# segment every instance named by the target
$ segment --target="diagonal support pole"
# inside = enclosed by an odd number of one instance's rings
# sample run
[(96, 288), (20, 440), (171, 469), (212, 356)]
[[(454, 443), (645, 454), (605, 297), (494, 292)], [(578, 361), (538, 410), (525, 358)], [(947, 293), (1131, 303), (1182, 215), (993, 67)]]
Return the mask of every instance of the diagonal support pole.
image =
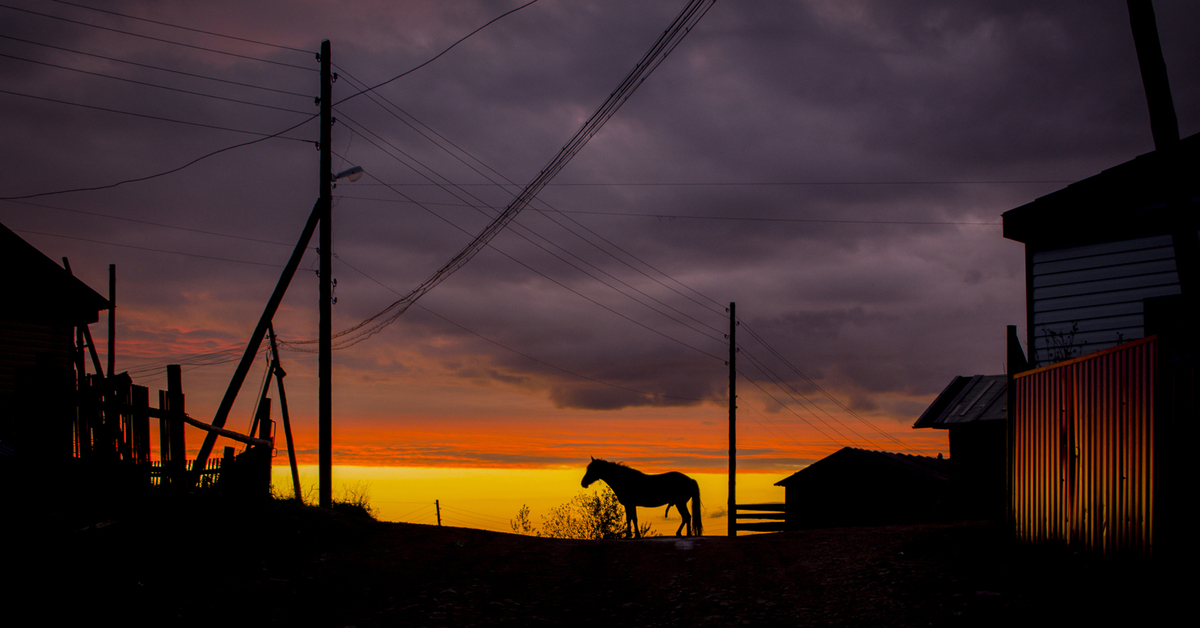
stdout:
[[(212, 427), (223, 428), (225, 424), (234, 402), (260, 348), (266, 332), (301, 261), (321, 217), (328, 211), (326, 207), (329, 203), (328, 197), (323, 197), (317, 201), (300, 237), (273, 293), (251, 337), (248, 345), (212, 422)], [(197, 470), (202, 469), (212, 451), (218, 436), (216, 432), (209, 432), (202, 445), (193, 468)], [(193, 471), (193, 480), (198, 480), (199, 474)]]
[(268, 326), (268, 337), (273, 358), (272, 363), (272, 371), (276, 379), (276, 385), (280, 402), (281, 415), (286, 439), (295, 500), (302, 501), (302, 496), (298, 472), (298, 468), (292, 434), (290, 427), (290, 420), (283, 379), (286, 374), (281, 366), (273, 326)]

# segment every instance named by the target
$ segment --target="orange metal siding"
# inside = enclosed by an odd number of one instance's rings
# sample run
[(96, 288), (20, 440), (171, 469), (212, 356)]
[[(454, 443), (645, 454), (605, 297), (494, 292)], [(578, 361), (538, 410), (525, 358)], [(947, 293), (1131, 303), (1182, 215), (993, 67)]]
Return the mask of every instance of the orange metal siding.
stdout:
[(1153, 546), (1154, 450), (1154, 387), (1158, 341), (1152, 337), (1014, 376), (1015, 402), (1010, 418), (1011, 503), (1017, 537), (1027, 541), (1058, 541), (1106, 553), (1122, 550), (1149, 555)]

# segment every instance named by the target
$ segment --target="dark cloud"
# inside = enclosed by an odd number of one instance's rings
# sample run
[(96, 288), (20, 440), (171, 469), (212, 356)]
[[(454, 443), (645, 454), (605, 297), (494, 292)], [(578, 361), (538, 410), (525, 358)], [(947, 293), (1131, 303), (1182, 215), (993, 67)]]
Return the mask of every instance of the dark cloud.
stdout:
[[(536, 395), (557, 408), (603, 410), (719, 403), (725, 394), (725, 307), (734, 300), (747, 327), (741, 371), (766, 388), (773, 377), (809, 395), (814, 381), (859, 413), (893, 421), (907, 420), (953, 376), (1001, 370), (1004, 324), (1023, 324), (1023, 252), (993, 225), (1001, 212), (1153, 148), (1124, 3), (814, 1), (718, 3), (615, 117), (505, 233), (428, 297), (393, 325), (338, 357), (339, 368), (379, 388), (400, 377), (442, 372), (466, 386)], [(110, 3), (114, 11), (301, 49), (305, 52), (204, 35), (51, 3), (18, 2), (16, 6), (250, 57), (233, 57), (4, 9), (0, 65), (9, 94), (0, 94), (6, 144), (0, 197), (101, 185), (175, 168), (214, 150), (280, 131), (316, 112), (315, 49), (322, 38), (333, 40), (337, 100), (406, 71), (517, 3), (363, 2), (340, 7), (318, 3)], [(335, 167), (362, 164), (370, 177), (338, 186), (334, 228), (337, 326), (346, 327), (372, 316), (435, 272), (530, 181), (637, 61), (679, 9), (671, 3), (542, 1), (500, 21), (412, 75), (339, 105), (334, 133)], [(122, 311), (144, 313), (126, 336), (167, 347), (234, 345), (250, 331), (316, 198), (315, 121), (275, 139), (219, 154), (171, 175), (111, 189), (0, 204), (0, 219), (54, 258), (69, 254), (80, 277), (100, 288), (109, 262), (119, 265)], [(1194, 36), (1200, 13), (1193, 2), (1159, 0), (1155, 5), (1182, 133), (1200, 132), (1200, 60)], [(315, 336), (316, 256), (309, 250), (277, 322), (285, 338)], [(219, 96), (220, 100), (123, 81), (118, 78)], [(30, 61), (64, 65), (108, 76), (74, 72)], [(311, 360), (296, 355), (302, 377)]]

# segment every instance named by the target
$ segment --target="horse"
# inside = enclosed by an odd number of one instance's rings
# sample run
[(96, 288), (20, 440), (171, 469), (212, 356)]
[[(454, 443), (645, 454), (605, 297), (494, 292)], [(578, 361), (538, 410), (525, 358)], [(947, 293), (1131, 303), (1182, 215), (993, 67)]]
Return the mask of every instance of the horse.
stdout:
[[(687, 536), (702, 535), (701, 506), (698, 482), (680, 472), (649, 475), (618, 462), (611, 462), (593, 457), (581, 482), (585, 489), (598, 480), (603, 480), (609, 485), (626, 512), (628, 526), (626, 536), (640, 537), (636, 507), (657, 507), (666, 504), (665, 518), (673, 504), (681, 516), (682, 522), (676, 532), (676, 536), (682, 536), (681, 532), (687, 527)], [(694, 525), (686, 503), (692, 499), (692, 511), (695, 515)]]

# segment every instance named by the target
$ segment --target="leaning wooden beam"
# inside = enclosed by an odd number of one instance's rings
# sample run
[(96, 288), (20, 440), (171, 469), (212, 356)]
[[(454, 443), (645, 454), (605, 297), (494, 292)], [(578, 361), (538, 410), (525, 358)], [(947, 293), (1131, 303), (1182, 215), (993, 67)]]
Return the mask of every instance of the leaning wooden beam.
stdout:
[[(239, 391), (257, 354), (268, 327), (301, 261), (324, 210), (324, 205), (330, 201), (323, 196), (315, 205), (301, 235), (273, 293), (270, 298), (231, 381), (212, 423), (212, 427), (223, 428)], [(202, 471), (216, 441), (217, 433), (210, 431), (202, 445), (193, 468)], [(195, 480), (199, 481), (199, 475), (195, 474)]]
[[(261, 439), (248, 436), (226, 429), (216, 427), (184, 414), (181, 419), (190, 425), (209, 432), (215, 438), (218, 436), (224, 437), (249, 445), (271, 445), (272, 441), (268, 439)], [(167, 418), (163, 414), (150, 409), (151, 416), (158, 416), (158, 418)]]
[(272, 371), (276, 379), (276, 383), (280, 400), (280, 406), (287, 446), (295, 500), (301, 501), (302, 497), (299, 479), (297, 462), (290, 424), (289, 414), (283, 379), (286, 374), (280, 363), (279, 354), (274, 332), (273, 325), (268, 325), (268, 337), (272, 354)]

